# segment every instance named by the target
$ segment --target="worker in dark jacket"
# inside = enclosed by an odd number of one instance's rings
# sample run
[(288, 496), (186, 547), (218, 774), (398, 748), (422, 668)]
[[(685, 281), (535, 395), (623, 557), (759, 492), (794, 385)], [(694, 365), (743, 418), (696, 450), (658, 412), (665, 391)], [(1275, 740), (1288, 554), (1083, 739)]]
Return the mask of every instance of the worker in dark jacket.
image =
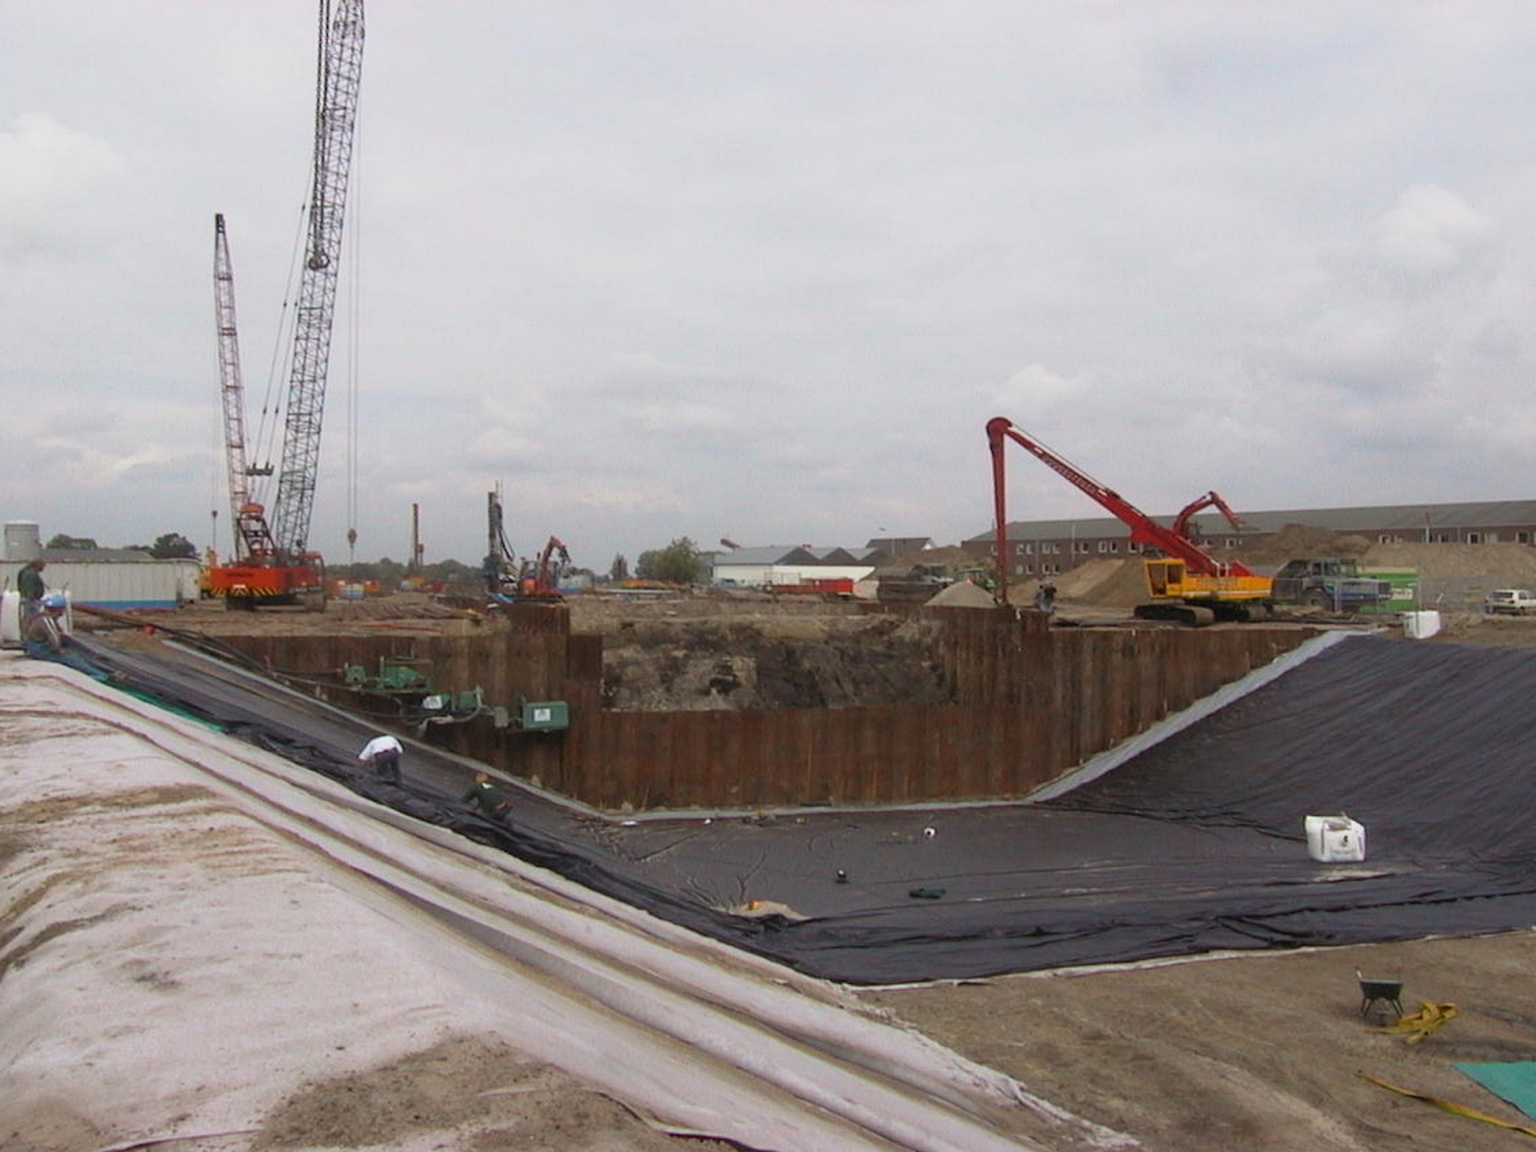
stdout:
[(503, 791), (491, 781), (489, 774), (484, 772), (476, 772), (474, 781), (461, 798), (463, 802), (471, 804), (478, 809), (486, 818), (504, 820), (508, 818), (512, 805)]
[(47, 593), (45, 581), (42, 574), (46, 562), (35, 558), (22, 568), (17, 577), (17, 589), (21, 599), (21, 618), (23, 625), (41, 610), (41, 601)]

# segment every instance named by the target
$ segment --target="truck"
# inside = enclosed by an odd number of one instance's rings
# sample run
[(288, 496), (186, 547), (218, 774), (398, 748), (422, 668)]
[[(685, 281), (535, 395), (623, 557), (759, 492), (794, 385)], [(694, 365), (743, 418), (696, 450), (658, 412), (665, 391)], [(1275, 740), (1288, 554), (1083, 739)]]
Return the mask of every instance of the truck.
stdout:
[(1330, 557), (1291, 559), (1272, 577), (1272, 595), (1274, 604), (1300, 606), (1344, 614), (1353, 614), (1364, 608), (1379, 608), (1392, 598), (1391, 581), (1362, 575), (1354, 559)]

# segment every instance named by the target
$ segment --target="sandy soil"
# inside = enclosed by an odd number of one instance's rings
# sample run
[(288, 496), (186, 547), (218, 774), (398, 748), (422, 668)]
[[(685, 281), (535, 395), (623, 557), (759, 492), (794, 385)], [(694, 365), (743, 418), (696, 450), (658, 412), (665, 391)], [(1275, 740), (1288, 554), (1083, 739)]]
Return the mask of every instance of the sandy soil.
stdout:
[[(1536, 1060), (1536, 937), (1527, 932), (1496, 937), (1262, 954), (1105, 971), (1008, 978), (979, 983), (867, 993), (865, 997), (958, 1051), (1009, 1074), (1060, 1106), (1136, 1138), (1157, 1152), (1219, 1152), (1260, 1148), (1273, 1152), (1346, 1152), (1433, 1148), (1488, 1152), (1528, 1145), (1529, 1138), (1396, 1094), (1363, 1078), (1361, 1072), (1407, 1089), (1457, 1102), (1509, 1123), (1536, 1124), (1453, 1068), (1453, 1063)], [(1356, 967), (1373, 977), (1404, 980), (1404, 1008), (1416, 1013), (1422, 1001), (1457, 1004), (1459, 1015), (1416, 1045), (1361, 1019)]]
[(491, 1036), (457, 1037), (380, 1068), (307, 1085), (270, 1113), (252, 1147), (255, 1152), (279, 1152), (319, 1148), (397, 1147), (410, 1137), (431, 1133), (457, 1133), (457, 1140), (440, 1145), (475, 1152), (619, 1152), (663, 1152), (685, 1148), (722, 1152), (731, 1146), (721, 1141), (673, 1137), (650, 1128), (624, 1105), (557, 1069), (531, 1059)]
[(330, 1148), (556, 1152), (730, 1148), (727, 1142), (667, 1135), (610, 1095), (507, 1042), (508, 1012), (397, 922), (327, 876), (289, 837), (251, 821), (217, 786), (189, 773), (173, 754), (41, 675), (28, 679), (30, 661), (6, 655), (0, 744), (0, 1147), (9, 1152), (94, 1152), (157, 1148), (220, 1152)]

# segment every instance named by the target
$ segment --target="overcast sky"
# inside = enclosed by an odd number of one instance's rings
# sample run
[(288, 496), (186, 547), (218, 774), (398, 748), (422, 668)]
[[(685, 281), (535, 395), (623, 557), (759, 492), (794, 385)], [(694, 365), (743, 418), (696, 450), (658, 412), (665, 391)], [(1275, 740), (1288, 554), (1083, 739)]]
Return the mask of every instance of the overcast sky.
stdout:
[[(478, 561), (486, 549), (486, 492), (501, 486), (509, 541), (523, 555), (559, 535), (578, 564), (599, 570), (685, 535), (700, 543), (860, 545), (875, 535), (929, 536), (946, 545), (990, 529), (986, 419), (1003, 414), (1151, 514), (1170, 513), (1211, 488), (1238, 510), (1536, 497), (1536, 5), (1517, 3), (1032, 3), (1025, 0), (775, 0), (755, 3), (369, 0), (358, 140), (311, 544), (333, 562), (386, 556), (406, 560), (415, 503), (427, 560)], [(0, 517), (121, 546), (173, 531), (229, 549), (212, 286), (214, 213), (229, 223), (251, 439), (286, 382), (278, 336), (311, 157), (317, 5), (299, 0), (0, 0)], [(1010, 518), (1100, 516), (1098, 507), (1020, 450), (1010, 460)]]

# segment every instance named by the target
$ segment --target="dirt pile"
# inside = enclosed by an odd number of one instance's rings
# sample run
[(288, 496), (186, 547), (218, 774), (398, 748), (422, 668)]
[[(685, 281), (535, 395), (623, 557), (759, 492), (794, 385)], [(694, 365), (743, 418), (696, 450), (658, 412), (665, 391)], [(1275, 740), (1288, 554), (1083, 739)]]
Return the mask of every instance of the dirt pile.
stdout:
[(663, 1152), (670, 1149), (727, 1149), (724, 1141), (675, 1139), (650, 1127), (629, 1108), (566, 1072), (531, 1059), (496, 1037), (488, 1036), (453, 1036), (430, 1048), (367, 1071), (309, 1083), (273, 1111), (252, 1143), (255, 1152), (314, 1147), (388, 1146), (427, 1142), (422, 1138), (456, 1130), (470, 1147), (487, 1149), (527, 1147), (600, 1148), (620, 1147), (638, 1152)]
[(1218, 558), (1225, 559), (1237, 558), (1251, 566), (1279, 566), (1295, 558), (1360, 557), (1371, 547), (1369, 540), (1361, 536), (1340, 534), (1307, 525), (1291, 524), (1256, 546), (1234, 551), (1230, 556), (1223, 552)]
[(943, 607), (958, 607), (990, 609), (997, 605), (992, 593), (969, 581), (960, 581), (945, 587), (933, 596), (927, 603), (932, 606)]
[(1146, 601), (1148, 596), (1142, 561), (1138, 559), (1120, 560), (1094, 560), (1058, 577), (1056, 582), (1058, 601), (1072, 601), (1106, 607), (1132, 608)]
[(1514, 587), (1536, 587), (1536, 548), (1521, 544), (1500, 542), (1480, 544), (1436, 543), (1371, 544), (1360, 558), (1362, 565), (1370, 568), (1413, 569), (1426, 579), (1448, 579), (1466, 577), (1493, 577)]

